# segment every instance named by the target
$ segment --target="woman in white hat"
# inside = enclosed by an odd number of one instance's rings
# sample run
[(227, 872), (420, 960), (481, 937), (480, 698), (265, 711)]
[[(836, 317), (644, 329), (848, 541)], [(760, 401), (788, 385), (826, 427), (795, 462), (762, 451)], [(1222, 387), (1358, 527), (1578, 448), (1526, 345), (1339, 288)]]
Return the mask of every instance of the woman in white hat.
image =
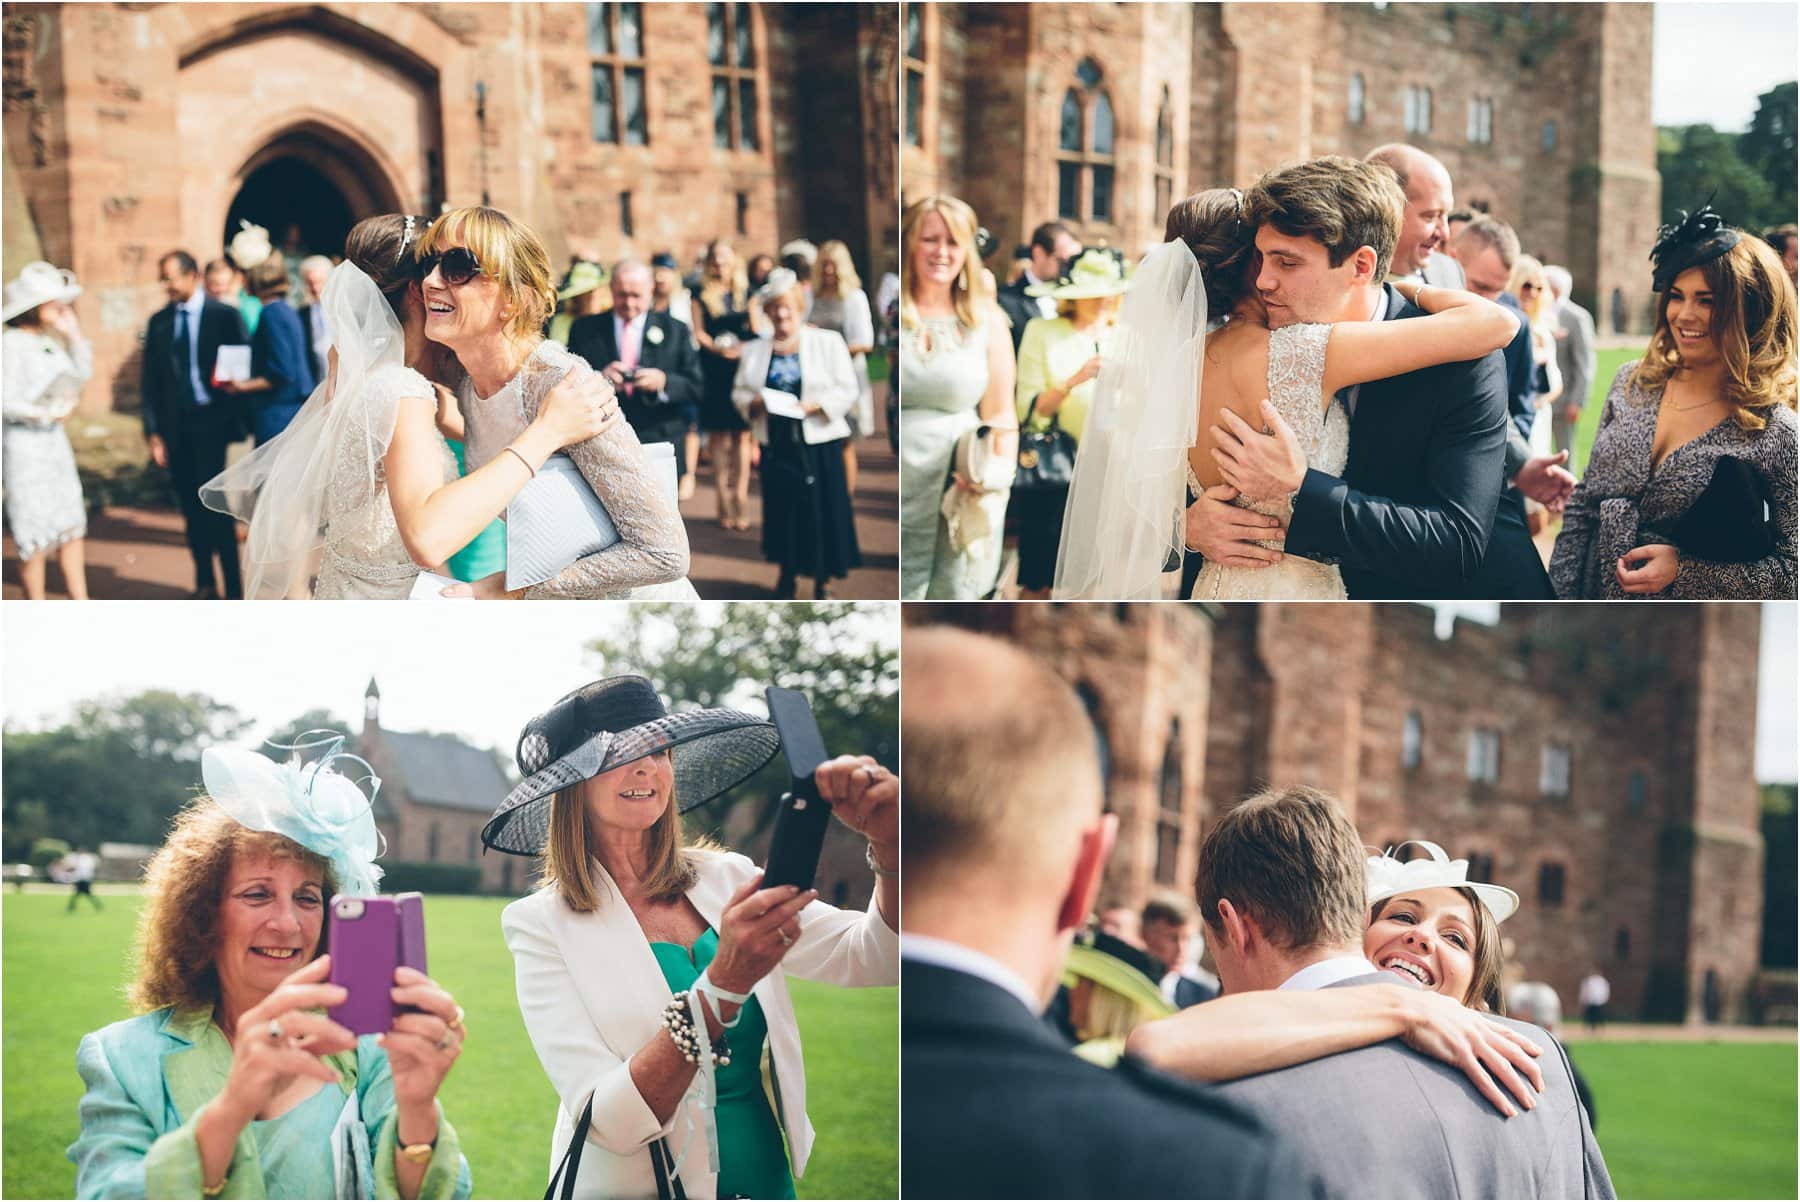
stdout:
[(0, 362), (3, 366), (3, 470), (6, 517), (20, 555), (22, 582), (28, 599), (40, 600), (46, 596), (46, 564), (50, 551), (56, 550), (67, 591), (72, 599), (88, 599), (84, 555), (86, 507), (72, 451), (63, 427), (92, 373), (92, 345), (82, 336), (71, 302), (81, 291), (73, 272), (34, 260), (4, 287)]
[(1371, 911), (1362, 946), (1365, 959), (1397, 978), (1395, 984), (1308, 990), (1259, 990), (1226, 995), (1137, 1029), (1128, 1050), (1167, 1072), (1202, 1081), (1233, 1080), (1396, 1038), (1463, 1071), (1503, 1114), (1515, 1112), (1510, 1096), (1530, 1107), (1543, 1080), (1533, 1060), (1548, 1051), (1516, 1028), (1490, 1019), (1501, 1012), (1502, 952), (1497, 926), (1516, 911), (1520, 899), (1511, 889), (1467, 879), (1468, 861), (1450, 859), (1437, 843), (1413, 840), (1424, 853), (1402, 861), (1393, 850), (1368, 858), (1366, 901)]

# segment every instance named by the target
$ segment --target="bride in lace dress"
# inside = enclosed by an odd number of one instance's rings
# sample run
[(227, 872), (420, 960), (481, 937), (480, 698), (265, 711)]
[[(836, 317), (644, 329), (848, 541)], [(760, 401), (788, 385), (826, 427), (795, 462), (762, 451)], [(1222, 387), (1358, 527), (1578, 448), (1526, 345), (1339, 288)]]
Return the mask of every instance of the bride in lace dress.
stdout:
[[(1339, 390), (1432, 365), (1475, 358), (1506, 345), (1517, 331), (1517, 319), (1500, 306), (1459, 290), (1400, 283), (1392, 285), (1429, 315), (1408, 321), (1286, 325), (1272, 331), (1255, 285), (1254, 232), (1242, 218), (1243, 195), (1237, 189), (1212, 189), (1189, 198), (1169, 213), (1168, 241), (1148, 254), (1133, 277), (1079, 452), (1068, 503), (1053, 595), (1060, 599), (1162, 599), (1184, 550), (1181, 521), (1190, 497), (1222, 482), (1206, 433), (1226, 410), (1261, 428), (1261, 403), (1267, 399), (1293, 431), (1310, 469), (1341, 476), (1349, 451), (1349, 416), (1335, 398)], [(1273, 565), (1251, 569), (1206, 562), (1195, 582), (1192, 599), (1343, 599), (1346, 594), (1338, 567), (1289, 554)], [(1240, 498), (1234, 503), (1287, 521), (1290, 507), (1256, 504)], [(1397, 238), (1401, 213), (1392, 214)]]
[[(547, 397), (560, 382), (599, 378), (586, 361), (540, 336), (555, 301), (548, 252), (531, 231), (496, 209), (475, 207), (451, 210), (435, 220), (420, 239), (417, 253), (426, 310), (425, 335), (453, 353), (461, 368), (456, 397), (466, 431), (466, 462), (471, 471), (506, 458), (520, 434), (538, 418)], [(506, 592), (503, 571), (464, 587), (477, 597), (694, 600), (698, 595), (686, 578), (689, 555), (687, 534), (674, 498), (659, 482), (632, 427), (617, 421), (602, 435), (565, 449), (612, 519), (620, 541), (573, 563), (548, 580), (517, 593)]]
[(333, 341), (328, 374), (286, 431), (201, 487), (202, 502), (250, 524), (243, 564), (247, 598), (405, 599), (421, 567), (439, 565), (492, 521), (545, 460), (566, 444), (584, 441), (620, 422), (615, 398), (604, 381), (573, 381), (553, 394), (529, 428), (520, 432), (503, 461), (459, 479), (455, 460), (438, 426), (455, 417), (446, 394), (417, 370), (431, 359), (409, 246), (426, 223), (410, 216), (383, 215), (360, 222), (346, 239), (346, 261), (333, 270), (322, 298)]

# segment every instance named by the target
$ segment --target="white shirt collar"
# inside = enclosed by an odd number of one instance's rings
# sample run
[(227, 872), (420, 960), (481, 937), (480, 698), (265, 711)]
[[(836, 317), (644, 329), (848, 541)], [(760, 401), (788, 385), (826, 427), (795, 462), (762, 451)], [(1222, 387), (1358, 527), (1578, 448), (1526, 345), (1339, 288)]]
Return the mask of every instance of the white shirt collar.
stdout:
[(616, 331), (628, 328), (634, 328), (641, 331), (647, 321), (650, 312), (647, 310), (630, 321), (622, 320), (615, 312), (613, 316)]
[(1307, 991), (1321, 989), (1356, 976), (1372, 974), (1379, 971), (1366, 957), (1357, 954), (1333, 957), (1310, 964), (1295, 973), (1280, 985), (1277, 989)]
[(930, 936), (903, 933), (900, 940), (902, 958), (970, 975), (1002, 989), (1016, 998), (1035, 1016), (1042, 1014), (1044, 1003), (1035, 997), (1023, 979), (1014, 971), (999, 961), (958, 943)]
[(197, 286), (186, 301), (179, 306), (188, 311), (191, 318), (196, 318), (201, 314), (206, 298), (203, 286)]
[(1027, 286), (1031, 286), (1041, 284), (1045, 282), (1037, 277), (1028, 265), (1023, 272), (1023, 277)]

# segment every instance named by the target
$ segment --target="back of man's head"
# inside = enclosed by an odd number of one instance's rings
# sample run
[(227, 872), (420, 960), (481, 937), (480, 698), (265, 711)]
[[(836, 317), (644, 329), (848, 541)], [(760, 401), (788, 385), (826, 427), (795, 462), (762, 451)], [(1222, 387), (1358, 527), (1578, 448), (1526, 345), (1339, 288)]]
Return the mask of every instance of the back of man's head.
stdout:
[(1510, 272), (1521, 252), (1520, 240), (1510, 225), (1483, 214), (1478, 214), (1456, 234), (1452, 244), (1459, 259), (1465, 258), (1465, 251), (1472, 252), (1482, 247), (1489, 247), (1496, 251), (1504, 268)]
[(1058, 238), (1063, 237), (1076, 238), (1074, 231), (1066, 224), (1060, 221), (1049, 221), (1041, 224), (1033, 230), (1028, 246), (1053, 254), (1057, 248)]
[(1572, 288), (1572, 274), (1567, 267), (1559, 265), (1546, 265), (1544, 269), (1547, 285), (1558, 300), (1569, 298)]
[(1427, 152), (1405, 143), (1387, 143), (1370, 150), (1364, 157), (1364, 161), (1386, 165), (1393, 171), (1401, 187), (1410, 197), (1411, 191), (1410, 184), (1414, 174), (1423, 171), (1441, 173), (1447, 180), (1448, 172), (1442, 162)]
[(1220, 899), (1227, 899), (1239, 913), (1254, 918), (1271, 944), (1291, 953), (1317, 948), (1359, 947), (1366, 922), (1366, 855), (1356, 831), (1329, 795), (1309, 787), (1271, 789), (1248, 799), (1222, 817), (1208, 833), (1201, 847), (1195, 888), (1203, 920), (1209, 928), (1218, 928)]
[(905, 792), (908, 917), (950, 897), (979, 908), (984, 900), (1054, 904), (1066, 891), (1084, 831), (1094, 825), (1101, 811), (1102, 786), (1093, 727), (1077, 695), (1067, 683), (1021, 649), (997, 639), (945, 627), (909, 628), (902, 649), (902, 778)]

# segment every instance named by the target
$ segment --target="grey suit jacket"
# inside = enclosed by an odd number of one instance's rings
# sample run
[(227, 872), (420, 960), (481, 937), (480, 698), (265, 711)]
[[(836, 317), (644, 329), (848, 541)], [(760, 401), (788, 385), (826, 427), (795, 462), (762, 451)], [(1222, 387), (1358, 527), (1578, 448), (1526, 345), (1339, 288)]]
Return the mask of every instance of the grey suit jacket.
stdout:
[[(1546, 1084), (1535, 1108), (1508, 1119), (1477, 1091), (1462, 1072), (1393, 1040), (1217, 1086), (1219, 1094), (1253, 1112), (1305, 1156), (1307, 1167), (1321, 1177), (1330, 1196), (1353, 1198), (1615, 1198), (1612, 1182), (1572, 1083), (1572, 1074), (1560, 1045), (1541, 1028), (1503, 1019), (1545, 1050), (1539, 1062)], [(1381, 973), (1349, 978), (1342, 986), (1396, 983), (1397, 976)]]
[(1571, 405), (1580, 408), (1587, 403), (1596, 368), (1595, 331), (1592, 317), (1586, 310), (1570, 301), (1564, 301), (1557, 318), (1566, 335), (1556, 341), (1556, 353), (1558, 365), (1565, 389), (1557, 403), (1558, 408)]

